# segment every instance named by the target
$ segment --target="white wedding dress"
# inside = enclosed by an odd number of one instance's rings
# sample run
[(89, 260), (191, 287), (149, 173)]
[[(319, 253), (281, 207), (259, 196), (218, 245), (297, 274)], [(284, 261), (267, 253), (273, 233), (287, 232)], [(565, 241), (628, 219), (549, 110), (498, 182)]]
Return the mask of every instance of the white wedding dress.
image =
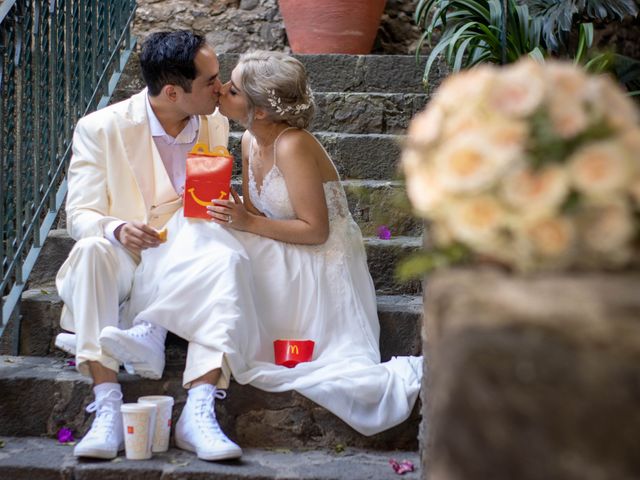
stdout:
[[(330, 234), (326, 244), (310, 246), (286, 243), (226, 228), (205, 220), (185, 219), (179, 210), (168, 224), (169, 240), (158, 248), (145, 251), (135, 279), (128, 308), (129, 315), (158, 324), (186, 339), (224, 352), (227, 363), (236, 382), (274, 392), (294, 390), (329, 410), (362, 434), (371, 435), (401, 423), (409, 416), (418, 395), (422, 373), (422, 357), (397, 357), (380, 364), (378, 319), (374, 286), (368, 271), (361, 233), (349, 212), (345, 194), (339, 180), (324, 183), (330, 223)], [(276, 164), (265, 177), (260, 192), (253, 177), (250, 154), (249, 171), (249, 193), (252, 203), (269, 218), (295, 219), (284, 179)], [(315, 342), (313, 360), (290, 369), (274, 363), (273, 342), (277, 339), (309, 339)], [(188, 315), (190, 326), (185, 329), (180, 320)]]

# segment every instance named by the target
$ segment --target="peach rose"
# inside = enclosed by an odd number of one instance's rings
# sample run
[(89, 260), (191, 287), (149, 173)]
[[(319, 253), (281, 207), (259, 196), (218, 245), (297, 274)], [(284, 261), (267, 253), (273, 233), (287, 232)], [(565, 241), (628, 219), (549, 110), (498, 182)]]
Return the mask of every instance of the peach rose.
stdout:
[(486, 90), (493, 80), (496, 74), (496, 70), (493, 66), (485, 65), (482, 65), (463, 71), (447, 77), (442, 83), (435, 93), (432, 102), (442, 107), (447, 113), (457, 111), (462, 107), (468, 108), (478, 103), (483, 99)]
[(485, 136), (470, 134), (456, 137), (452, 139), (440, 149), (435, 152), (433, 157), (438, 181), (446, 191), (458, 193), (463, 192), (476, 192), (491, 186), (496, 180), (510, 160), (509, 156), (510, 152), (505, 149), (496, 148)]
[(578, 150), (568, 159), (569, 169), (573, 184), (582, 192), (589, 195), (600, 196), (619, 190), (625, 186), (629, 177), (629, 164), (626, 151), (617, 143), (604, 141), (590, 144)]
[(418, 214), (425, 217), (432, 213), (444, 195), (441, 186), (437, 183), (434, 175), (432, 169), (425, 165), (425, 166), (413, 170), (407, 174), (406, 181), (407, 194), (413, 207)]
[(640, 176), (636, 176), (632, 181), (630, 187), (630, 192), (632, 197), (635, 201), (637, 206), (640, 207)]
[(565, 200), (569, 190), (569, 184), (566, 173), (560, 166), (549, 166), (535, 172), (529, 167), (520, 168), (507, 175), (502, 182), (501, 195), (509, 205), (519, 210), (531, 213), (552, 212)]
[(488, 195), (480, 196), (462, 199), (454, 203), (447, 215), (448, 223), (450, 229), (455, 238), (472, 246), (481, 247), (495, 242), (499, 228), (505, 224), (505, 212), (502, 206), (495, 198)]
[(594, 206), (590, 206), (581, 219), (582, 231), (582, 235), (585, 245), (591, 250), (602, 253), (606, 253), (615, 252), (625, 248), (631, 239), (634, 233), (631, 213), (624, 202), (609, 202), (605, 204)]
[(571, 251), (574, 244), (575, 234), (575, 229), (569, 218), (559, 217), (544, 217), (529, 223), (524, 228), (525, 235), (531, 243), (536, 254), (545, 258), (555, 258), (565, 256)]
[(545, 85), (541, 67), (537, 62), (529, 59), (524, 59), (508, 67), (504, 67), (491, 84), (487, 94), (487, 104), (489, 108), (503, 115), (518, 118), (526, 117), (533, 113), (542, 103), (545, 95)]
[(407, 133), (409, 140), (412, 144), (424, 145), (428, 145), (437, 140), (442, 130), (442, 126), (444, 118), (444, 113), (442, 108), (437, 105), (433, 105), (428, 107), (414, 116), (409, 126)]
[(590, 119), (585, 108), (582, 103), (570, 101), (566, 99), (552, 102), (549, 107), (549, 118), (553, 128), (559, 137), (567, 139), (572, 138), (581, 133), (589, 126)]
[(588, 89), (591, 102), (598, 113), (613, 127), (617, 129), (623, 129), (636, 127), (640, 121), (640, 114), (638, 109), (631, 99), (626, 95), (616, 81), (609, 76), (601, 75), (601, 76), (590, 79)]

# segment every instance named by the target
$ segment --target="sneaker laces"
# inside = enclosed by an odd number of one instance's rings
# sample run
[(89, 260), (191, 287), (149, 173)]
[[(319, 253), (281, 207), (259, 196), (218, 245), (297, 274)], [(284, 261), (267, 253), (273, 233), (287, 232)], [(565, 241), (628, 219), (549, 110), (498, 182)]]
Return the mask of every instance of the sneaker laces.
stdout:
[(133, 337), (138, 338), (150, 337), (158, 343), (164, 345), (164, 341), (166, 336), (166, 329), (160, 327), (156, 325), (149, 322), (143, 321), (139, 321), (126, 331), (128, 335)]
[[(200, 429), (208, 439), (227, 441), (226, 435), (222, 431), (217, 420), (215, 412), (215, 399), (219, 399), (221, 400), (226, 398), (226, 391), (214, 389), (216, 390), (209, 392), (204, 396), (197, 398), (195, 408), (196, 417), (201, 421), (197, 423)], [(218, 435), (211, 435), (211, 430), (217, 434)]]
[(98, 435), (103, 436), (111, 432), (115, 422), (117, 410), (115, 405), (122, 400), (123, 396), (120, 391), (113, 389), (108, 391), (104, 396), (103, 394), (85, 408), (88, 413), (97, 413), (88, 435)]

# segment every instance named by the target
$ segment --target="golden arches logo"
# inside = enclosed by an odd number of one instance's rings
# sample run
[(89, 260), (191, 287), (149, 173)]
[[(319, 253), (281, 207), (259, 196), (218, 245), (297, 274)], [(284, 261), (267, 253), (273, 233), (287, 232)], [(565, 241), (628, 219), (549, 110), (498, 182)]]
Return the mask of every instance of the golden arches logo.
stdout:
[[(204, 206), (208, 206), (213, 205), (213, 203), (204, 201), (197, 197), (195, 193), (195, 187), (191, 187), (186, 191), (191, 194), (191, 196), (195, 202), (199, 205)], [(227, 192), (221, 190), (220, 193), (220, 197), (219, 195), (218, 200), (225, 199), (227, 195)]]
[(298, 355), (299, 353), (299, 349), (297, 345), (289, 345), (289, 352), (290, 354), (294, 354)]

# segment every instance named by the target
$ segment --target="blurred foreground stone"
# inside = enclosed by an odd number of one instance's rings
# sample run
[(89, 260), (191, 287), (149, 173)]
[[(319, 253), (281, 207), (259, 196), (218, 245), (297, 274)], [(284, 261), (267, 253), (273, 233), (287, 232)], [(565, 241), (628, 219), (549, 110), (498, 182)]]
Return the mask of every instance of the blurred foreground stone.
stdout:
[(522, 480), (623, 480), (640, 478), (640, 273), (552, 274), (524, 277), (491, 270), (455, 270), (436, 274), (429, 278), (425, 304), (427, 308), (423, 334), (423, 351), (428, 353), (428, 379), (423, 388), (423, 421), (421, 435), (423, 471), (433, 480), (517, 479)]

